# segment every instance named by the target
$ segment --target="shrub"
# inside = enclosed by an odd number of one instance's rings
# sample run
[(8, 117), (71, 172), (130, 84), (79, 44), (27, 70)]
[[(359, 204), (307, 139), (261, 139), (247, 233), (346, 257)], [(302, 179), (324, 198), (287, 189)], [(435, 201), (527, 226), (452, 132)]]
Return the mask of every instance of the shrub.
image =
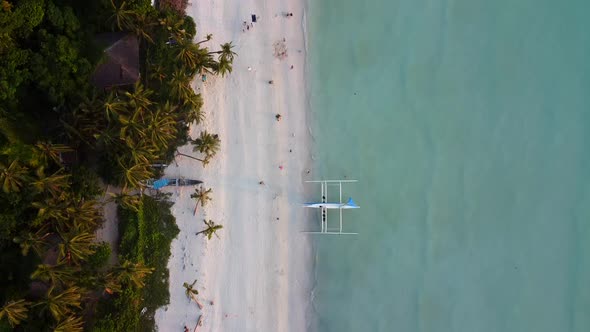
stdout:
[(139, 326), (141, 306), (142, 301), (141, 296), (141, 290), (137, 290), (132, 288), (127, 288), (114, 299), (108, 299), (100, 302), (98, 308), (97, 316), (102, 316), (102, 318), (98, 320), (92, 330), (93, 332), (140, 331)]
[(87, 262), (89, 267), (93, 270), (97, 270), (101, 268), (107, 264), (110, 257), (111, 251), (110, 245), (106, 242), (102, 242), (96, 246), (96, 251), (89, 257)]
[(119, 206), (118, 209), (119, 231), (119, 255), (120, 259), (126, 259), (136, 261), (136, 250), (138, 239), (138, 225), (137, 214), (130, 210)]
[(186, 31), (187, 35), (187, 37), (191, 39), (191, 41), (196, 34), (196, 25), (192, 17), (190, 16), (185, 16), (184, 18), (184, 22), (183, 27)]
[(72, 169), (71, 186), (74, 192), (80, 194), (81, 198), (90, 199), (96, 198), (98, 196), (103, 194), (103, 191), (101, 187), (99, 182), (99, 178), (97, 174), (84, 166), (80, 166)]

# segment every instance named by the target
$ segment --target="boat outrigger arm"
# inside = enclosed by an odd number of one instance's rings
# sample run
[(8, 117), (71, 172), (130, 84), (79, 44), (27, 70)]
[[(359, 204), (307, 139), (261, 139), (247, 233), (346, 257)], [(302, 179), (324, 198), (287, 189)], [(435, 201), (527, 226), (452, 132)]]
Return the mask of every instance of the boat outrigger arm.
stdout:
[[(303, 207), (321, 209), (321, 230), (319, 231), (304, 232), (304, 233), (315, 234), (346, 235), (356, 235), (356, 233), (343, 232), (342, 215), (342, 209), (357, 209), (361, 206), (356, 205), (352, 198), (349, 198), (346, 203), (342, 202), (342, 183), (357, 182), (357, 180), (317, 180), (313, 181), (305, 181), (309, 183), (321, 183), (321, 202), (315, 202), (305, 203)], [(339, 228), (335, 229), (328, 228), (328, 216), (327, 209), (338, 209), (340, 218), (339, 223)], [(339, 186), (339, 202), (327, 202), (326, 199), (328, 195), (328, 186)]]

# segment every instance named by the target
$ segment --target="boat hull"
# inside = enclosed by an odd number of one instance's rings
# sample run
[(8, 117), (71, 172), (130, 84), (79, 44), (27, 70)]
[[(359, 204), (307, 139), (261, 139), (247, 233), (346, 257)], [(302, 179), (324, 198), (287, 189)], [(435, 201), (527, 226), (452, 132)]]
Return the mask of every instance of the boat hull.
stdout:
[(345, 204), (335, 203), (308, 203), (304, 204), (304, 207), (313, 208), (317, 208), (336, 209), (350, 209), (361, 208), (358, 206), (353, 206)]

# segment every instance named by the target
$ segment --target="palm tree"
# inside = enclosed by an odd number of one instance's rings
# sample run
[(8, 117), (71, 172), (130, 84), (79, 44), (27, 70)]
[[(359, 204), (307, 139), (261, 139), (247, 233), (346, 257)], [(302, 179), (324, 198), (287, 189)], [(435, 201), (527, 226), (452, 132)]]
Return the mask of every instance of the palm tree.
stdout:
[(178, 40), (183, 40), (186, 36), (186, 31), (182, 28), (184, 24), (184, 19), (177, 15), (169, 15), (165, 18), (158, 19), (159, 24), (164, 27), (168, 31)]
[(59, 198), (63, 198), (64, 192), (65, 189), (69, 188), (69, 184), (70, 174), (63, 174), (63, 169), (61, 169), (49, 176), (45, 176), (42, 174), (38, 174), (39, 178), (38, 180), (32, 182), (33, 187), (39, 192), (45, 192), (49, 193), (52, 197)]
[(142, 263), (134, 263), (130, 261), (126, 260), (119, 266), (113, 269), (112, 274), (119, 282), (129, 284), (141, 289), (144, 285), (144, 281), (145, 277), (153, 272), (154, 268), (147, 267)]
[(67, 207), (64, 201), (60, 198), (50, 197), (42, 200), (31, 203), (31, 206), (38, 209), (36, 218), (33, 222), (34, 225), (43, 225), (48, 220), (56, 223), (63, 226), (69, 219), (66, 211)]
[(205, 114), (200, 107), (191, 107), (186, 114), (186, 122), (189, 123), (195, 122), (197, 125), (202, 123), (205, 119)]
[(145, 138), (135, 140), (130, 137), (126, 137), (125, 141), (126, 151), (126, 160), (133, 164), (150, 164), (152, 160), (158, 159), (158, 153), (159, 147), (154, 144), (157, 142), (153, 142), (148, 139), (150, 134), (146, 128), (145, 133)]
[(68, 233), (58, 232), (63, 242), (58, 244), (58, 261), (62, 262), (66, 261), (73, 264), (78, 265), (88, 257), (94, 253), (95, 251), (94, 235), (87, 232), (78, 232), (75, 228)]
[(18, 161), (14, 159), (8, 167), (0, 163), (0, 180), (2, 184), (3, 191), (6, 193), (15, 192), (19, 192), (23, 186), (25, 181), (27, 181), (29, 178), (27, 174), (27, 168), (20, 165)]
[(204, 159), (203, 158), (202, 163), (203, 167), (207, 166), (210, 163), (212, 156), (208, 155), (206, 155)]
[(185, 154), (178, 152), (177, 151), (176, 156), (182, 156), (186, 157), (202, 162), (204, 166), (205, 165), (208, 164), (209, 160), (208, 162), (207, 158), (203, 159), (201, 159)]
[[(61, 164), (61, 160), (60, 155), (62, 153), (75, 151), (70, 147), (63, 144), (54, 144), (47, 142), (39, 142), (35, 145), (45, 158), (49, 158), (53, 160), (57, 165)], [(44, 160), (46, 162), (48, 161)]]
[(92, 135), (95, 140), (97, 147), (107, 150), (111, 148), (120, 144), (120, 125), (110, 124), (105, 128), (98, 132)]
[(73, 136), (82, 140), (88, 143), (91, 138), (95, 138), (95, 136), (100, 134), (102, 130), (106, 127), (108, 123), (107, 119), (100, 111), (104, 105), (104, 104), (101, 100), (92, 98), (87, 98), (75, 108), (69, 121), (62, 121), (62, 123), (69, 133)]
[(193, 288), (197, 281), (196, 278), (193, 283), (189, 285), (186, 281), (182, 284), (185, 289), (185, 293), (189, 299), (189, 303), (191, 299), (198, 305), (199, 309), (203, 309), (203, 306), (198, 300), (196, 296), (197, 295), (199, 294), (198, 290), (197, 290)]
[(64, 285), (69, 284), (77, 278), (74, 275), (74, 270), (66, 265), (65, 263), (60, 263), (56, 265), (41, 264), (37, 266), (37, 270), (31, 275), (31, 279), (37, 279), (46, 282), (51, 282), (52, 285), (57, 285), (58, 282)]
[(129, 105), (132, 109), (145, 109), (154, 103), (149, 99), (153, 92), (149, 89), (147, 89), (138, 81), (135, 85), (132, 92), (125, 92), (125, 96), (127, 97), (127, 101)]
[(27, 256), (30, 250), (33, 249), (36, 254), (40, 257), (44, 255), (46, 247), (49, 243), (45, 240), (53, 233), (47, 231), (48, 225), (43, 225), (40, 229), (33, 233), (27, 231), (23, 233), (23, 235), (13, 238), (13, 242), (19, 244), (23, 256)]
[(0, 310), (0, 321), (5, 317), (13, 328), (21, 322), (27, 318), (28, 307), (31, 303), (23, 299), (19, 299), (21, 300), (11, 301), (7, 302)]
[(192, 90), (187, 94), (182, 101), (182, 105), (180, 109), (182, 110), (186, 110), (186, 122), (190, 123), (195, 122), (199, 125), (205, 119), (205, 115), (203, 111), (202, 112), (203, 100), (201, 94), (197, 94)]
[(197, 189), (195, 189), (195, 193), (191, 194), (191, 196), (190, 197), (196, 200), (196, 204), (193, 215), (195, 215), (199, 204), (200, 203), (202, 207), (204, 207), (208, 201), (212, 200), (213, 199), (209, 196), (212, 192), (212, 188), (205, 189), (201, 186)]
[(143, 163), (131, 164), (128, 162), (123, 163), (120, 159), (118, 162), (120, 168), (119, 175), (120, 180), (123, 185), (124, 189), (131, 188), (139, 188), (143, 186), (143, 182), (153, 177), (153, 172), (149, 169), (149, 164)]
[(194, 70), (197, 66), (197, 62), (199, 58), (198, 56), (199, 52), (199, 47), (195, 44), (187, 40), (179, 42), (177, 48), (178, 52), (176, 58), (176, 59), (182, 61), (189, 69)]
[(167, 77), (165, 68), (162, 65), (158, 64), (153, 64), (149, 66), (149, 72), (150, 72), (149, 76), (151, 79), (158, 80), (160, 83)]
[(189, 300), (192, 295), (197, 295), (199, 294), (198, 290), (194, 289), (194, 285), (196, 284), (197, 280), (195, 279), (193, 283), (189, 285), (186, 281), (185, 283), (184, 281), (183, 286), (185, 289), (185, 293)]
[(146, 40), (151, 43), (155, 43), (154, 42), (151, 36), (151, 31), (154, 25), (156, 24), (151, 16), (149, 16), (144, 10), (140, 13), (136, 13), (133, 18), (133, 19), (130, 23), (129, 27), (132, 31), (141, 41)]
[(135, 14), (133, 10), (126, 10), (126, 3), (124, 0), (118, 7), (115, 3), (115, 0), (111, 0), (111, 6), (112, 14), (108, 20), (112, 23), (112, 28), (114, 31), (115, 25), (119, 30), (123, 30), (129, 28), (133, 17)]
[(118, 115), (125, 112), (127, 108), (126, 103), (120, 99), (118, 95), (116, 90), (111, 90), (105, 97), (103, 103), (106, 118), (109, 122), (118, 117)]
[(101, 106), (103, 101), (98, 96), (96, 92), (92, 92), (90, 95), (84, 96), (82, 98), (76, 109), (97, 115), (96, 110), (100, 109)]
[(82, 332), (83, 328), (84, 322), (81, 317), (77, 317), (73, 315), (72, 315), (60, 321), (56, 327), (54, 328), (53, 332)]
[(190, 142), (194, 145), (193, 150), (195, 152), (205, 153), (207, 157), (211, 157), (216, 154), (220, 147), (220, 140), (218, 134), (210, 134), (205, 130), (200, 133), (200, 137)]
[(101, 220), (101, 216), (99, 208), (99, 203), (95, 200), (87, 200), (74, 197), (68, 200), (68, 204), (66, 210), (69, 220), (73, 221), (73, 226), (79, 230), (91, 233), (95, 231)]
[(177, 100), (184, 100), (193, 92), (190, 86), (190, 76), (185, 72), (181, 70), (175, 70), (172, 75), (168, 83), (170, 87), (170, 92), (172, 96), (176, 97)]
[(60, 321), (73, 311), (75, 309), (81, 309), (81, 295), (84, 291), (80, 288), (75, 286), (67, 289), (60, 293), (56, 294), (53, 293), (54, 287), (50, 288), (45, 298), (33, 306), (42, 305), (44, 310), (48, 310), (57, 321)]
[(196, 235), (198, 235), (202, 233), (206, 235), (209, 241), (211, 239), (213, 235), (217, 236), (219, 239), (219, 237), (216, 232), (224, 227), (221, 225), (216, 225), (212, 220), (206, 221), (208, 220), (203, 220), (207, 228), (203, 230), (196, 233)]
[(196, 45), (198, 45), (211, 40), (213, 36), (212, 34), (207, 34), (204, 40), (197, 42)]
[[(3, 116), (0, 120), (0, 134), (6, 138), (9, 143), (21, 143), (24, 141), (23, 136), (24, 133), (22, 128), (22, 124), (19, 123), (17, 119), (13, 119), (6, 117), (8, 116)], [(0, 44), (1, 46), (3, 37), (9, 37), (5, 35), (0, 37)], [(0, 52), (2, 52), (2, 48), (0, 45)]]
[(226, 43), (220, 45), (222, 50), (215, 52), (220, 55), (219, 56), (219, 60), (223, 59), (227, 59), (230, 63), (233, 62), (234, 57), (238, 54), (232, 51), (232, 50), (234, 46), (232, 42)]
[(223, 78), (226, 74), (230, 74), (233, 70), (231, 61), (225, 58), (221, 58), (214, 68), (215, 72), (215, 73), (220, 74)]
[(119, 139), (124, 140), (131, 138), (135, 140), (142, 140), (145, 136), (145, 128), (143, 124), (143, 117), (145, 109), (139, 108), (135, 108), (128, 113), (130, 114), (120, 115), (118, 119), (120, 124)]
[(111, 272), (101, 272), (99, 271), (97, 276), (93, 278), (93, 284), (98, 288), (102, 288), (103, 292), (111, 295), (115, 293), (121, 292), (122, 289), (121, 284), (116, 274)]
[(119, 205), (123, 207), (128, 208), (136, 212), (140, 211), (139, 210), (139, 207), (141, 203), (141, 197), (138, 195), (129, 195), (129, 194), (125, 192), (120, 192), (122, 193), (116, 194), (111, 193), (111, 199)]
[(166, 102), (163, 106), (159, 107), (148, 116), (147, 134), (152, 143), (162, 148), (167, 148), (170, 141), (172, 141), (176, 136), (177, 132), (176, 121), (172, 116), (173, 110), (169, 102)]
[(209, 51), (205, 48), (200, 48), (197, 52), (197, 65), (195, 69), (195, 73), (196, 72), (202, 73), (203, 71), (212, 74), (211, 70), (209, 69), (214, 69), (217, 65), (216, 61), (213, 58), (212, 53), (208, 52)]

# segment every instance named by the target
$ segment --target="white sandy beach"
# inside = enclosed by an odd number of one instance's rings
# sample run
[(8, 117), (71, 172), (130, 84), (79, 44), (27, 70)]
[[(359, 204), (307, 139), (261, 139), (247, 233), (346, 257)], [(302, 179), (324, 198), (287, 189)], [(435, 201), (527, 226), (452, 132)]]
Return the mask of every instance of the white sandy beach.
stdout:
[[(182, 331), (185, 324), (192, 332), (200, 314), (205, 318), (199, 331), (306, 331), (311, 325), (311, 275), (313, 267), (311, 240), (299, 232), (310, 227), (309, 215), (300, 205), (305, 200), (303, 180), (312, 178), (311, 161), (307, 94), (305, 88), (305, 5), (304, 1), (236, 0), (194, 0), (187, 12), (197, 23), (197, 40), (212, 32), (214, 38), (207, 46), (216, 51), (221, 43), (233, 41), (237, 53), (232, 74), (225, 78), (208, 77), (205, 85), (198, 79), (193, 87), (205, 97), (206, 124), (191, 128), (191, 136), (196, 138), (202, 129), (219, 134), (222, 142), (220, 152), (204, 169), (199, 162), (183, 157), (177, 157), (178, 165), (168, 166), (167, 175), (204, 180), (205, 187), (213, 189), (213, 199), (193, 217), (194, 201), (189, 197), (194, 188), (171, 189), (175, 203), (172, 209), (181, 232), (172, 244), (170, 262), (170, 304), (156, 312), (156, 322), (160, 331)], [(204, 228), (204, 217), (224, 226), (219, 237), (209, 241), (195, 233)], [(186, 298), (182, 282), (192, 283), (196, 278), (200, 301), (205, 305), (202, 311)], [(285, 59), (276, 58), (274, 44), (283, 41), (287, 51)], [(258, 22), (243, 33), (243, 21), (251, 22), (251, 14), (257, 14)], [(184, 146), (179, 151), (195, 156), (190, 146)], [(293, 17), (283, 17), (285, 12), (293, 12)], [(275, 119), (277, 112), (283, 116), (280, 122)]]

